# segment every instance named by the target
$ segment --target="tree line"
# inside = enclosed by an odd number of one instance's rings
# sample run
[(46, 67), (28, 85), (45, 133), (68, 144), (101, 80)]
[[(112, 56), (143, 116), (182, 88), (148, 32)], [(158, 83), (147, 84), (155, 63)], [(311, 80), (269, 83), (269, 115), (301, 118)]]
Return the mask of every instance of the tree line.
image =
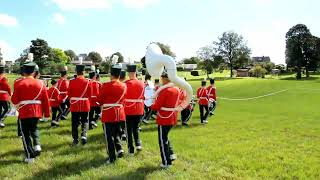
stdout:
[(289, 29), (289, 30), (286, 34), (286, 59), (287, 67), (292, 69), (296, 71), (296, 78), (301, 80), (303, 70), (305, 73), (306, 77), (310, 77), (309, 71), (315, 71), (319, 68), (320, 62), (320, 38), (313, 36), (307, 26), (303, 24), (298, 24)]

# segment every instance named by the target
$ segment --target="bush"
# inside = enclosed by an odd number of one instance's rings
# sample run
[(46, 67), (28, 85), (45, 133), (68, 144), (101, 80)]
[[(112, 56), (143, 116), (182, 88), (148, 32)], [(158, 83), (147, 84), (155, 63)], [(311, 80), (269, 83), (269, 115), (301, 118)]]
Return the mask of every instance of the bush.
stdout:
[(184, 71), (183, 67), (177, 67), (177, 71)]
[(191, 75), (194, 76), (200, 76), (200, 75), (199, 71), (191, 71)]
[(264, 78), (267, 72), (267, 70), (261, 66), (259, 65), (256, 66), (248, 72), (253, 76), (259, 78), (257, 77), (261, 77)]

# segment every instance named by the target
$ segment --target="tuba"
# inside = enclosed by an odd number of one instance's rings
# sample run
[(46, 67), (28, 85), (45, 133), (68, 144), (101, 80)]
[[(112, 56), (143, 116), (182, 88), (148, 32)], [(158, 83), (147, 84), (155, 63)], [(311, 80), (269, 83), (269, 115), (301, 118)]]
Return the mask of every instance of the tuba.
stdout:
[[(164, 70), (166, 70), (169, 78), (171, 82), (180, 88), (186, 91), (186, 99), (177, 107), (177, 111), (181, 111), (187, 107), (191, 101), (193, 96), (193, 90), (190, 84), (185, 81), (184, 79), (180, 78), (177, 74), (176, 64), (174, 60), (171, 56), (165, 55), (162, 52), (162, 51), (158, 45), (154, 43), (153, 43), (148, 46), (145, 58), (146, 65), (148, 73), (152, 76), (156, 77), (160, 77)], [(155, 94), (157, 95), (161, 89), (161, 87)]]

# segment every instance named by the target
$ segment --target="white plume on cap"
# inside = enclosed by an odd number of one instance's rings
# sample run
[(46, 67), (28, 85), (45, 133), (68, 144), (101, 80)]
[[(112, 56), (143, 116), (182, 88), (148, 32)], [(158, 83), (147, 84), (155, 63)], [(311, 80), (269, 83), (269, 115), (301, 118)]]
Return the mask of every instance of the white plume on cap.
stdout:
[(91, 71), (96, 71), (96, 68), (93, 64), (91, 67)]
[(112, 59), (112, 63), (115, 64), (118, 62), (119, 56), (117, 55), (113, 55)]
[(33, 53), (29, 53), (27, 59), (28, 61), (32, 62), (34, 60), (34, 56)]
[(82, 65), (83, 63), (83, 57), (79, 57), (79, 64)]
[(63, 69), (63, 70), (68, 71), (68, 66), (64, 66)]
[(0, 66), (5, 66), (5, 64), (4, 60), (1, 60), (0, 62)]

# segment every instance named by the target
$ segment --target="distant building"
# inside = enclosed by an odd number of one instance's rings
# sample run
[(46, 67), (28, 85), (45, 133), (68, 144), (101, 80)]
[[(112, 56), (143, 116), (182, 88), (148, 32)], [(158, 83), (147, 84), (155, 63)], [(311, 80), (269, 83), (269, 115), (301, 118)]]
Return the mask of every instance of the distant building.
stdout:
[(197, 67), (197, 64), (182, 64), (183, 69), (186, 70), (193, 70), (197, 69), (198, 65)]
[(264, 56), (260, 57), (252, 57), (253, 64), (254, 63), (264, 63), (271, 62), (271, 58), (268, 56)]
[(89, 60), (87, 60), (87, 56), (88, 58), (87, 54), (79, 54), (77, 60), (75, 60), (71, 61), (71, 64), (76, 65), (80, 64), (80, 60), (78, 59), (82, 59), (82, 64), (86, 66), (90, 66), (90, 68), (92, 64), (93, 66), (93, 62)]
[(250, 69), (237, 69), (237, 77), (249, 77), (249, 73)]

